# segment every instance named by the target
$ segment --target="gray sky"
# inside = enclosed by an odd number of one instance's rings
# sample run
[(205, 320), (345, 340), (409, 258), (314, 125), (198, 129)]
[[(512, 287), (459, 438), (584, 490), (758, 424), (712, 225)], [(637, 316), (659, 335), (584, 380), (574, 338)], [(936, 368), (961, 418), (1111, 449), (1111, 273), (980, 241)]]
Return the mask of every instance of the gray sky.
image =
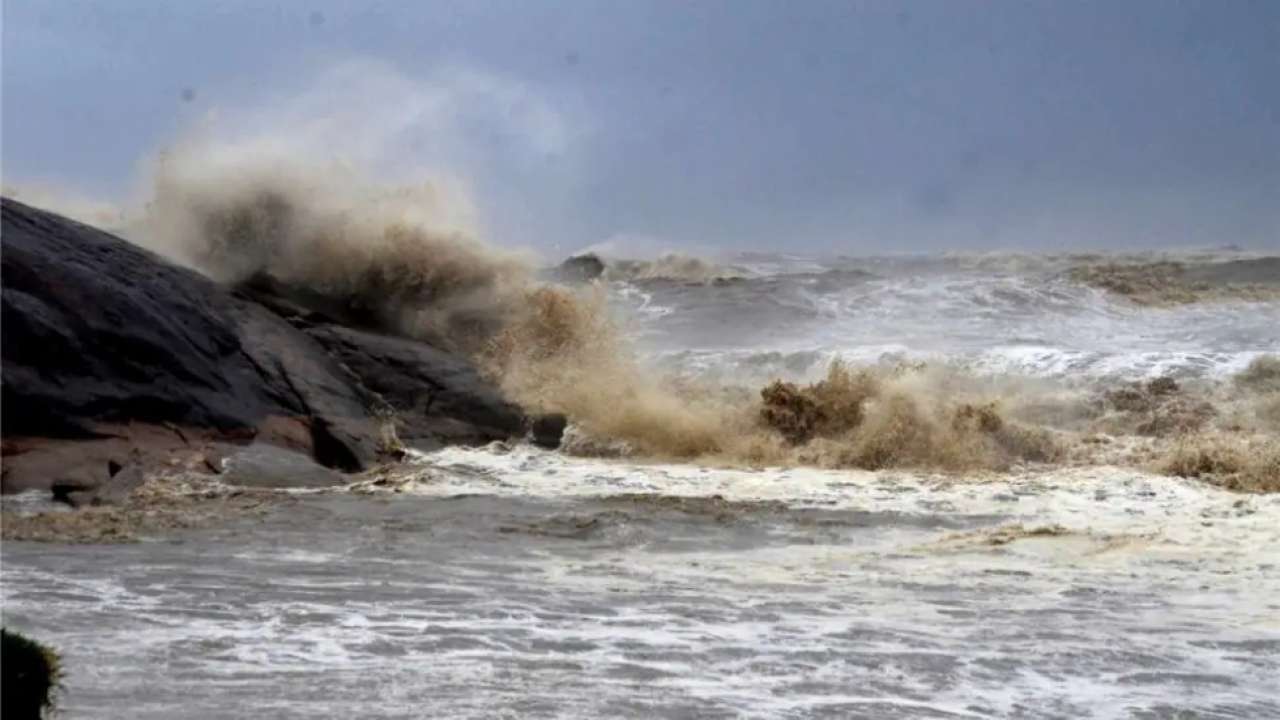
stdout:
[(656, 245), (791, 249), (850, 253), (893, 250), (1224, 245), (1280, 249), (1280, 1), (1221, 0), (821, 2), (460, 1), (456, 2), (101, 2), (4, 0), (3, 37), (3, 168), (5, 183), (52, 183), (119, 200), (130, 189), (140, 159), (210, 117), (239, 128), (268, 117), (295, 124), (302, 113), (343, 119), (328, 144), (337, 155), (376, 133), (380, 160), (405, 169), (439, 167), (467, 180), (494, 239), (559, 253), (613, 237), (650, 238)]

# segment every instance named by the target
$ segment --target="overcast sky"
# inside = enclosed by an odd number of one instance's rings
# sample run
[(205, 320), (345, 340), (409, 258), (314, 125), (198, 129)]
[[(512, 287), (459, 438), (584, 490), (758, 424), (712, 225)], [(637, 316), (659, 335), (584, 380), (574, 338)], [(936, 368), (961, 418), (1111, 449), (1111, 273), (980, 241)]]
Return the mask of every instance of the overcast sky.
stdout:
[(444, 170), (467, 181), (494, 240), (556, 253), (612, 238), (646, 238), (659, 245), (792, 249), (851, 253), (896, 250), (1226, 245), (1280, 249), (1280, 2), (1229, 0), (802, 2), (481, 1), (435, 2), (99, 2), (6, 0), (3, 4), (3, 171), (5, 183), (52, 183), (119, 200), (129, 193), (140, 159), (200, 124), (309, 116), (342, 118), (327, 148), (338, 156), (376, 134), (380, 158), (402, 171)]

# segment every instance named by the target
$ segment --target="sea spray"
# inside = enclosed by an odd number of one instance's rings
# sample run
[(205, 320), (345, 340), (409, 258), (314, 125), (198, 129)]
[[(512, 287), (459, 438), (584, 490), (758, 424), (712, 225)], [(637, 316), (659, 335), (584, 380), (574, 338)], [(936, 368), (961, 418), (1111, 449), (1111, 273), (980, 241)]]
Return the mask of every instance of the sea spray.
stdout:
[[(659, 376), (639, 361), (612, 317), (604, 289), (597, 283), (574, 289), (537, 282), (521, 255), (487, 246), (465, 222), (467, 201), (428, 183), (396, 188), (371, 181), (351, 167), (313, 165), (256, 146), (216, 145), (184, 146), (168, 153), (155, 171), (155, 191), (140, 232), (152, 246), (231, 285), (267, 277), (290, 292), (340, 308), (347, 318), (363, 318), (383, 330), (448, 343), (473, 355), (511, 397), (534, 410), (564, 412), (587, 434), (626, 445), (635, 455), (658, 458), (781, 464), (806, 463), (856, 467), (919, 466), (999, 468), (1023, 458), (1006, 439), (1007, 431), (959, 421), (951, 399), (935, 402), (911, 387), (916, 376), (899, 372), (894, 378), (861, 376), (863, 398), (847, 397), (856, 384), (842, 367), (834, 367), (827, 380), (804, 391), (816, 401), (821, 443), (795, 437), (776, 423), (777, 391), (756, 399)], [(1030, 457), (1046, 460), (1054, 454), (1037, 448)]]
[[(836, 361), (821, 380), (805, 385), (770, 380), (760, 392), (732, 381), (710, 382), (657, 372), (642, 360), (610, 305), (608, 283), (659, 281), (694, 282), (715, 293), (723, 270), (697, 259), (672, 254), (646, 263), (611, 262), (600, 280), (569, 287), (538, 280), (530, 256), (483, 243), (474, 206), (457, 185), (441, 178), (423, 178), (407, 183), (384, 182), (357, 164), (318, 160), (261, 139), (233, 142), (186, 141), (165, 152), (152, 167), (150, 200), (127, 224), (130, 238), (229, 285), (267, 281), (303, 300), (335, 310), (340, 320), (443, 344), (469, 354), (511, 398), (534, 410), (566, 413), (575, 425), (569, 449), (606, 448), (640, 458), (689, 460), (726, 465), (803, 465), (871, 469), (910, 467), (962, 472), (1007, 469), (1017, 464), (1103, 461), (1147, 465), (1164, 472), (1204, 477), (1242, 488), (1269, 488), (1275, 467), (1267, 440), (1280, 425), (1275, 361), (1262, 356), (1232, 382), (1178, 383), (1170, 379), (1110, 387), (1045, 388), (1011, 373), (994, 380), (940, 363), (884, 363), (850, 367)], [(1150, 438), (1144, 445), (1107, 438)]]
[(478, 347), (502, 322), (531, 281), (527, 257), (489, 247), (477, 238), (469, 202), (461, 192), (433, 180), (409, 185), (381, 184), (346, 165), (310, 163), (250, 145), (207, 144), (181, 147), (167, 154), (154, 171), (154, 193), (134, 234), (148, 245), (225, 283), (236, 284), (264, 275), (289, 288), (314, 296), (357, 316), (369, 317), (380, 329), (412, 335), (448, 338), (464, 347)]

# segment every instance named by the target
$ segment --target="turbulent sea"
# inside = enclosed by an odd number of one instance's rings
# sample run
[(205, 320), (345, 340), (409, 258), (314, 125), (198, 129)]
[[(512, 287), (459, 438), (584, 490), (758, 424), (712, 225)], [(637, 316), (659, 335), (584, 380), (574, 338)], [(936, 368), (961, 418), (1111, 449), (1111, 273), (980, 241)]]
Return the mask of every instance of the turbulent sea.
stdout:
[[(60, 648), (67, 676), (60, 704), (65, 717), (128, 718), (338, 717), (1199, 718), (1280, 718), (1280, 494), (1243, 494), (1131, 464), (1066, 461), (970, 475), (906, 469), (727, 468), (626, 458), (577, 457), (516, 444), (416, 454), (407, 467), (340, 491), (294, 491), (256, 515), (145, 537), (135, 544), (77, 546), (6, 541), (3, 556), (4, 623)], [(635, 266), (608, 275), (611, 304), (645, 362), (666, 374), (755, 388), (778, 377), (800, 383), (820, 379), (835, 358), (857, 366), (921, 363), (955, 369), (980, 382), (1087, 394), (1167, 376), (1186, 387), (1218, 388), (1263, 354), (1280, 352), (1280, 299), (1218, 294), (1221, 282), (1279, 283), (1266, 261), (1229, 254), (1181, 259), (1220, 262), (1200, 301), (1146, 303), (1081, 282), (1069, 272), (1080, 258), (1006, 255), (820, 259), (744, 254), (713, 268), (691, 263)]]
[[(1011, 373), (1081, 382), (1142, 379), (1170, 375), (1179, 378), (1220, 378), (1243, 369), (1256, 355), (1280, 351), (1280, 302), (1198, 302), (1153, 307), (1121, 301), (1099, 289), (1074, 281), (1068, 270), (1095, 257), (992, 254), (945, 257), (848, 258), (820, 261), (794, 256), (745, 255), (729, 266), (741, 275), (709, 283), (657, 279), (621, 283), (618, 287), (644, 321), (640, 325), (646, 346), (674, 365), (745, 379), (820, 375), (834, 356), (856, 363), (898, 358), (944, 361), (994, 375)], [(1174, 256), (1194, 267), (1220, 268), (1203, 287), (1207, 295), (1224, 284), (1266, 281), (1268, 287), (1280, 286), (1280, 262), (1275, 258), (1236, 259), (1234, 254)], [(694, 277), (724, 270), (693, 268)], [(1156, 262), (1162, 256), (1124, 259)]]

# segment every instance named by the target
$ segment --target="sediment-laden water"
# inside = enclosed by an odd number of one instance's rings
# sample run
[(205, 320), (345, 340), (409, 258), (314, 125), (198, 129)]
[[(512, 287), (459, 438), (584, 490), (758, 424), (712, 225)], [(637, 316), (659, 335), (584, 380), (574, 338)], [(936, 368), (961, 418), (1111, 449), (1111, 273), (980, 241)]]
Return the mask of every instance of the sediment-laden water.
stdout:
[[(224, 518), (196, 529), (158, 531), (135, 543), (85, 546), (6, 541), (3, 551), (3, 622), (60, 648), (67, 674), (61, 705), (67, 717), (123, 718), (342, 717), (769, 717), (1266, 718), (1280, 715), (1280, 494), (1238, 494), (1205, 482), (1082, 458), (1051, 463), (1020, 462), (996, 472), (726, 467), (625, 458), (582, 458), (514, 444), (421, 455), (391, 473), (338, 491), (281, 493), (264, 515)], [(1086, 396), (1128, 383), (1168, 376), (1212, 399), (1257, 357), (1280, 350), (1280, 303), (1254, 297), (1147, 305), (1079, 282), (1065, 271), (1077, 261), (998, 258), (817, 261), (757, 255), (730, 263), (739, 279), (637, 276), (611, 280), (610, 293), (646, 363), (665, 372), (754, 388), (774, 378), (811, 381), (836, 357), (857, 364), (919, 362), (958, 368), (996, 389), (1013, 381), (1046, 382)], [(1250, 431), (1266, 437), (1268, 419), (1258, 414)], [(1235, 389), (1241, 403), (1263, 391)]]
[(123, 545), (70, 546), (9, 542), (4, 550), (5, 621), (61, 647), (69, 676), (61, 704), (70, 717), (384, 717), (1271, 717), (1280, 712), (1274, 678), (1280, 669), (1280, 572), (1272, 549), (1280, 542), (1280, 495), (1242, 496), (1196, 483), (1110, 468), (1063, 470), (977, 483), (905, 474), (794, 470), (753, 472), (579, 461), (518, 447), (513, 451), (453, 450), (422, 458), (416, 476), (366, 494), (309, 495), (283, 502), (267, 517)]

